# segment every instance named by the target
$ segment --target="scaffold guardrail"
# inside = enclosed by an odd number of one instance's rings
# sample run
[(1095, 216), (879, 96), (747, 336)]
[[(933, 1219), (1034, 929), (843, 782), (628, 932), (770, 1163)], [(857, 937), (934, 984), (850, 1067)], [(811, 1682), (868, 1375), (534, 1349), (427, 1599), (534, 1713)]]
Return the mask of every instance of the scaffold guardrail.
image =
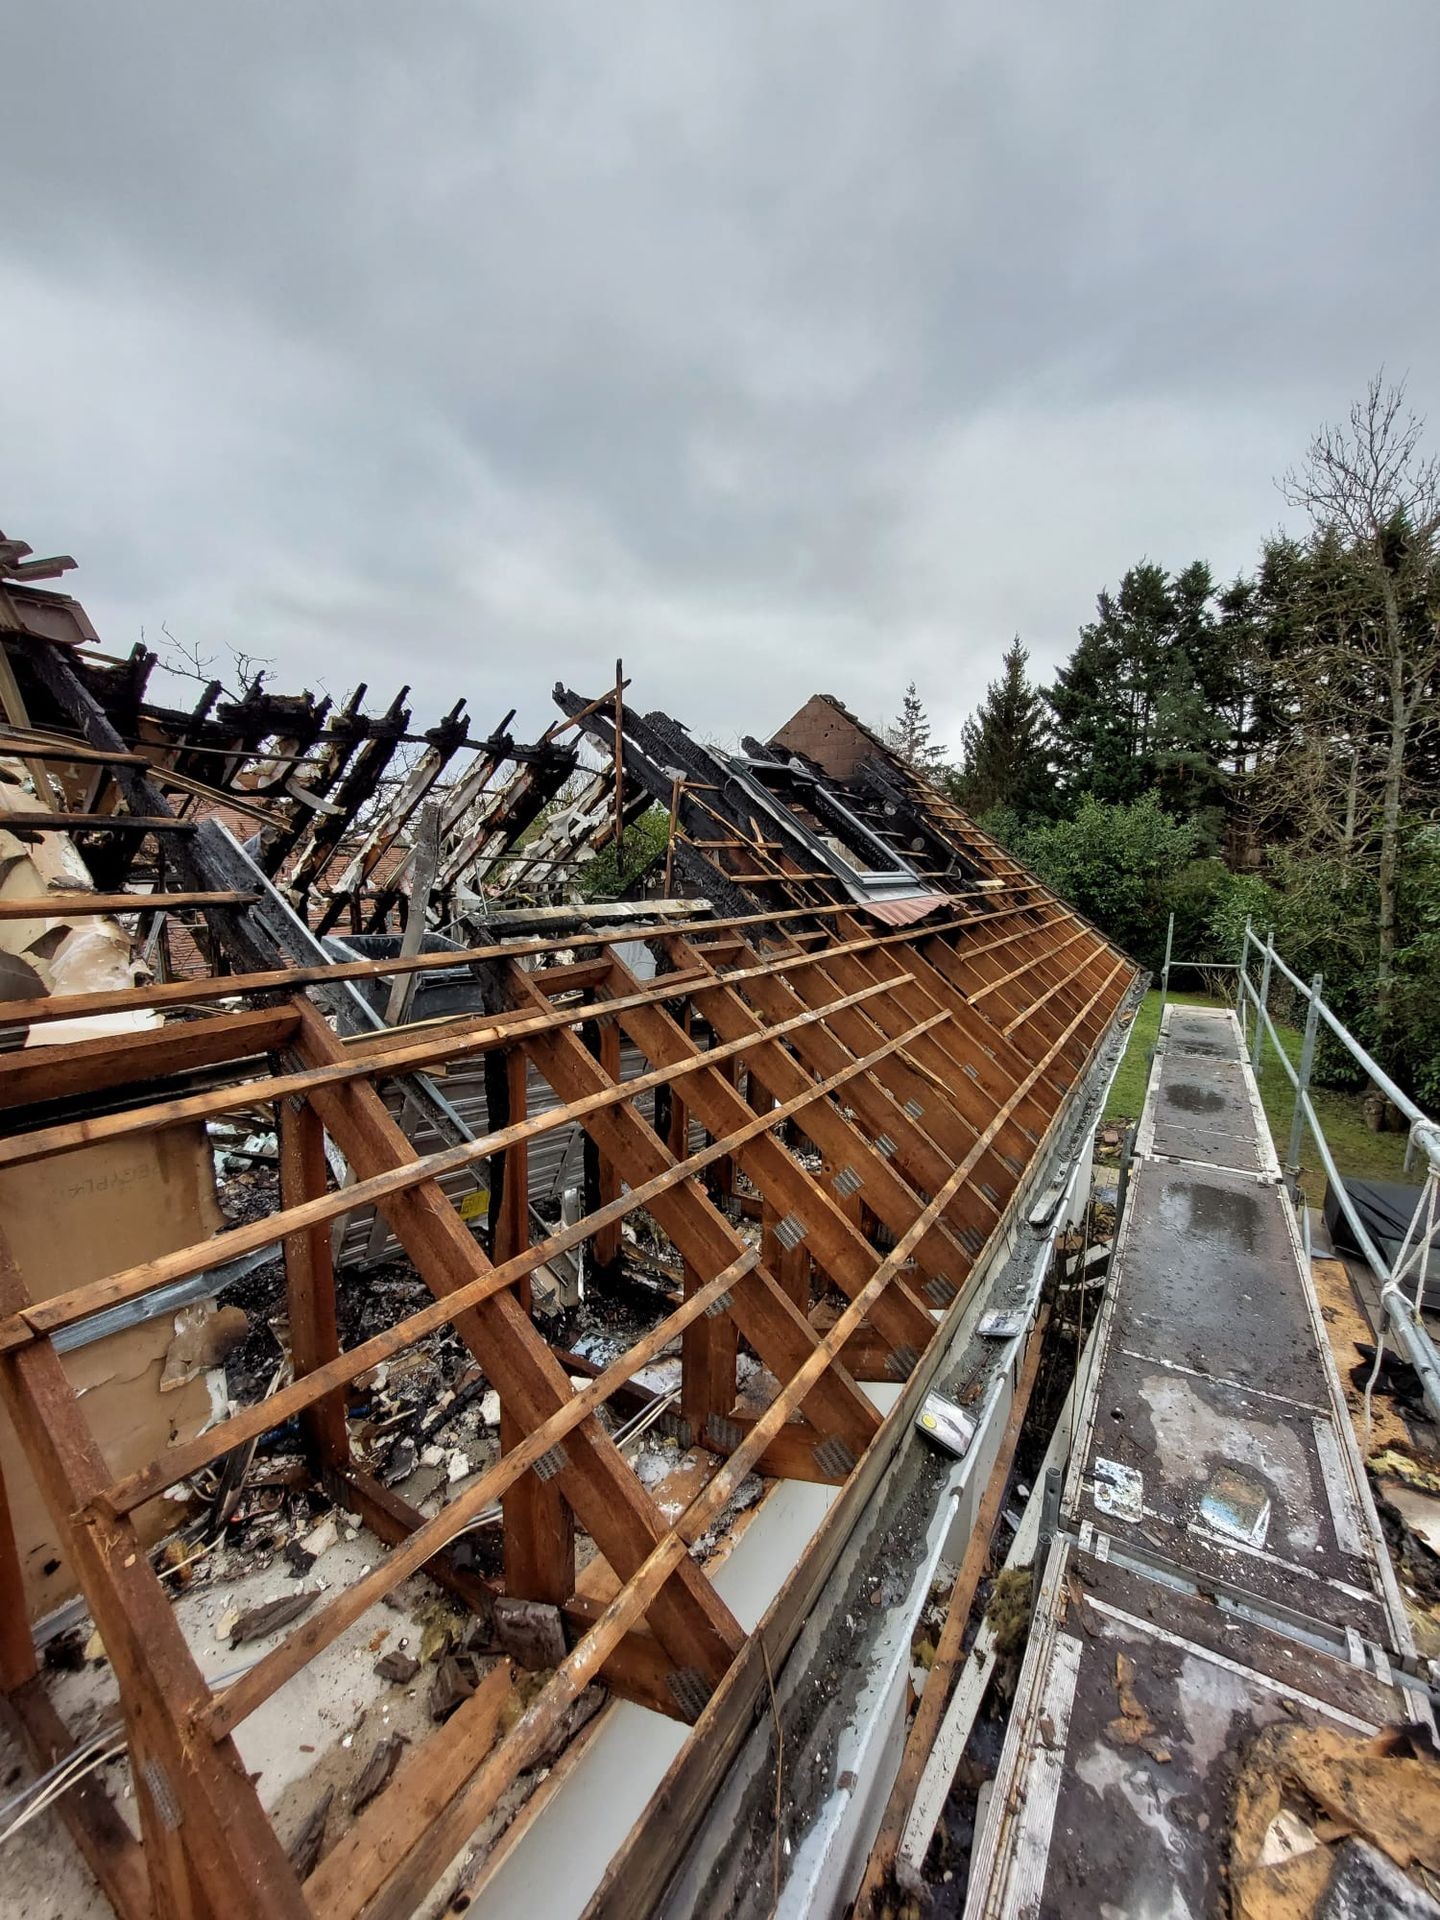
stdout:
[[(1331, 1187), (1366, 1262), (1379, 1284), (1382, 1319), (1376, 1330), (1377, 1351), (1366, 1393), (1367, 1422), (1371, 1390), (1382, 1363), (1387, 1327), (1417, 1374), (1432, 1415), (1440, 1419), (1440, 1358), (1422, 1319), (1422, 1297), (1428, 1259), (1440, 1228), (1440, 1127), (1392, 1080), (1322, 998), (1323, 975), (1317, 971), (1307, 985), (1276, 951), (1271, 931), (1262, 938), (1247, 919), (1237, 974), (1236, 1012), (1250, 1047), (1251, 1064), (1258, 1078), (1267, 1036), (1295, 1094), (1285, 1164), (1287, 1191), (1305, 1223), (1298, 1187), (1300, 1156), (1306, 1133), (1312, 1140)], [(1365, 1226), (1327, 1140), (1310, 1091), (1321, 1022), (1376, 1087), (1405, 1117), (1409, 1132), (1405, 1163), (1407, 1170), (1421, 1154), (1427, 1168), (1407, 1230), (1394, 1259), (1388, 1259)], [(1268, 1002), (1276, 973), (1291, 985), (1306, 1007), (1299, 1062), (1293, 1062), (1276, 1029)], [(1161, 991), (1167, 991), (1171, 967), (1191, 964), (1172, 959), (1169, 939)], [(1252, 950), (1260, 962), (1259, 984), (1251, 978)]]

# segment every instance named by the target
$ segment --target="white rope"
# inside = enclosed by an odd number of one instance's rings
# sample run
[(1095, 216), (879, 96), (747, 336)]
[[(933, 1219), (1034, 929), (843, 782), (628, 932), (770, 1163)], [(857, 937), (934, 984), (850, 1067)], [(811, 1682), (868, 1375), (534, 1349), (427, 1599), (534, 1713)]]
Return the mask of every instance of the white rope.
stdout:
[(616, 1430), (612, 1437), (614, 1443), (622, 1448), (640, 1437), (653, 1426), (680, 1397), (680, 1389), (677, 1387), (659, 1395), (628, 1422)]
[(21, 1808), (28, 1800), (40, 1793), (54, 1780), (75, 1767), (77, 1763), (118, 1737), (118, 1729), (113, 1725), (102, 1728), (64, 1754), (34, 1780), (28, 1783), (9, 1799), (0, 1804), (0, 1821)]
[[(127, 1744), (123, 1729), (113, 1724), (100, 1729), (66, 1753), (50, 1767), (0, 1806), (0, 1820), (18, 1808), (16, 1815), (0, 1832), (0, 1848), (15, 1837), (27, 1825), (99, 1767), (124, 1752)], [(209, 1684), (219, 1686), (238, 1678), (257, 1663), (260, 1655), (240, 1666), (216, 1677)]]
[(32, 1798), (24, 1809), (0, 1835), (0, 1847), (12, 1839), (30, 1822), (78, 1784), (87, 1775), (123, 1751), (126, 1743), (123, 1733), (112, 1734), (110, 1743), (88, 1754), (83, 1750), (72, 1752), (58, 1768), (51, 1770), (53, 1776), (43, 1790), (36, 1792), (39, 1782), (31, 1788)]

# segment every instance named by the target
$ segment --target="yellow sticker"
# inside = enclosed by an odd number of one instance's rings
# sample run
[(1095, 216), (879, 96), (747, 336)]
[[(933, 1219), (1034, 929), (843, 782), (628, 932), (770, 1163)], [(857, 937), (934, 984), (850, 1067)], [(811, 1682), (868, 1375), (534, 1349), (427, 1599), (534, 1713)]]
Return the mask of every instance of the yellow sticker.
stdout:
[(459, 1204), (458, 1211), (461, 1219), (468, 1222), (487, 1214), (490, 1197), (488, 1189), (480, 1187), (464, 1195)]

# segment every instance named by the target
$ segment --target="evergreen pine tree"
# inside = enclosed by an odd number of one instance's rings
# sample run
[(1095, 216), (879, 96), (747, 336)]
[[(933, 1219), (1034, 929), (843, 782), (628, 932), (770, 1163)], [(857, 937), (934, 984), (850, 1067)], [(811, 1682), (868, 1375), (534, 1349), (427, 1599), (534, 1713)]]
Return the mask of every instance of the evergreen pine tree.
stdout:
[(1144, 561), (1126, 573), (1116, 596), (1105, 590), (1098, 596), (1096, 620), (1083, 629), (1072, 660), (1059, 672), (1049, 698), (1054, 714), (1058, 764), (1071, 790), (1112, 802), (1129, 802), (1154, 785), (1155, 726), (1165, 640), (1173, 625), (1173, 608), (1164, 569)]
[(894, 725), (885, 730), (885, 738), (894, 752), (912, 770), (923, 775), (933, 775), (941, 769), (946, 758), (946, 747), (932, 741), (932, 729), (923, 704), (918, 695), (916, 684), (912, 679), (905, 690), (901, 713)]
[(998, 807), (1010, 809), (1021, 823), (1050, 813), (1053, 788), (1045, 737), (1045, 713), (1042, 697), (1027, 677), (1028, 654), (1017, 634), (1003, 656), (1001, 678), (989, 684), (984, 701), (962, 729), (962, 762), (954, 784), (958, 800), (978, 816)]
[(1076, 649), (1046, 695), (1053, 717), (1053, 756), (1064, 787), (1074, 799), (1088, 793), (1106, 802), (1127, 803), (1153, 792), (1167, 810), (1203, 819), (1207, 841), (1218, 831), (1227, 783), (1226, 760), (1235, 754), (1229, 716), (1238, 704), (1230, 675), (1236, 664), (1233, 647), (1220, 642), (1213, 583), (1207, 566), (1196, 561), (1172, 579), (1160, 566), (1146, 561), (1126, 572), (1117, 595), (1104, 590), (1098, 598), (1096, 620), (1082, 629)]

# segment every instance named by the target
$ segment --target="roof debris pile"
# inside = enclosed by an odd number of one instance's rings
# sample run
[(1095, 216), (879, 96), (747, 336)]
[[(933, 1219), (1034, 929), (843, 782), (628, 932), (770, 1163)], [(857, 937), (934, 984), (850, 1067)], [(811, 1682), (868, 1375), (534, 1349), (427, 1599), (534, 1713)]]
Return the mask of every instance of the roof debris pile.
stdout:
[(1440, 1911), (1424, 1883), (1410, 1876), (1419, 1867), (1432, 1889), (1440, 1880), (1440, 1757), (1414, 1730), (1390, 1729), (1370, 1738), (1349, 1730), (1293, 1725), (1267, 1728), (1252, 1741), (1237, 1782), (1231, 1838), (1231, 1898), (1236, 1920), (1305, 1920), (1324, 1913), (1391, 1912), (1420, 1915)]
[[(470, 739), (462, 705), (418, 736), (402, 693), (381, 716), (251, 686), (185, 713), (146, 702), (151, 656), (105, 659), (77, 602), (32, 586), (15, 542), (0, 600), (3, 923), (15, 930), (0, 1008), (0, 1181), (55, 1176), (94, 1256), (81, 1267), (0, 1241), (0, 1397), (15, 1433), (0, 1455), (6, 1486), (30, 1485), (72, 1600), (41, 1618), (30, 1537), (0, 1504), (0, 1693), (46, 1785), (24, 1790), (11, 1825), (54, 1805), (116, 1913), (403, 1915), (476, 1896), (582, 1754), (611, 1737), (619, 1702), (688, 1726), (747, 1709), (790, 1630), (749, 1633), (726, 1573), (753, 1527), (785, 1530), (789, 1596), (831, 1566), (996, 1254), (1023, 1232), (1037, 1173), (1136, 981), (1135, 968), (829, 702), (829, 742), (854, 735), (854, 764), (833, 767), (803, 718), (739, 756), (704, 747), (666, 715), (632, 713), (623, 676), (595, 699), (557, 689), (561, 716), (536, 744)], [(155, 1385), (129, 1451), (92, 1425), (80, 1362), (143, 1329), (159, 1330)], [(576, 899), (573, 875), (610, 844), (624, 892), (624, 827), (663, 817), (664, 898)], [(111, 1192), (162, 1193), (164, 1141), (202, 1191), (188, 1215), (140, 1200), (129, 1239), (112, 1234)], [(82, 980), (59, 964), (82, 922), (108, 927), (104, 966)], [(842, 1488), (825, 1526), (778, 1521), (781, 1495)], [(169, 1364), (206, 1402), (198, 1417), (156, 1419)], [(55, 1672), (38, 1650), (60, 1628), (79, 1636), (82, 1672)], [(29, 849), (69, 849), (49, 870)]]

